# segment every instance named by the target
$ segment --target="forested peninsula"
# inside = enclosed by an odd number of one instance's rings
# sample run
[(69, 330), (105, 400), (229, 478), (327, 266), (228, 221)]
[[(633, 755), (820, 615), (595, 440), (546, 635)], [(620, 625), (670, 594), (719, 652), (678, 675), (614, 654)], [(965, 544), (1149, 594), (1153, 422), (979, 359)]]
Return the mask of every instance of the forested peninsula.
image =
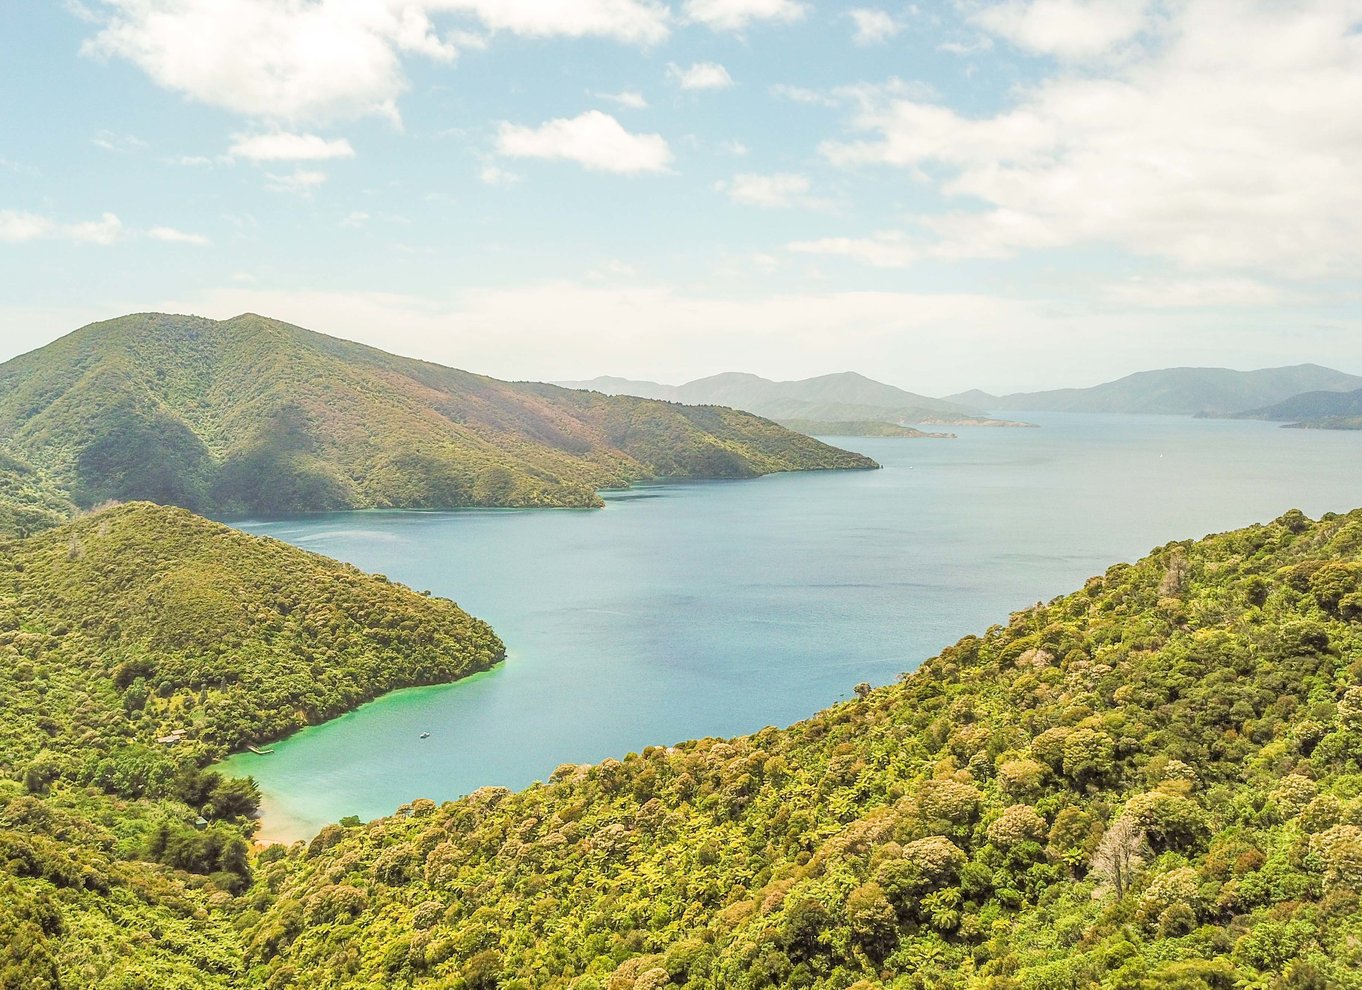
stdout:
[(21, 535), (66, 516), (67, 505), (89, 508), (109, 500), (150, 500), (220, 517), (243, 513), (273, 514), (366, 508), (599, 507), (598, 490), (661, 478), (748, 478), (783, 471), (875, 468), (875, 462), (735, 409), (604, 395), (537, 383), (512, 383), (398, 356), (250, 313), (226, 321), (162, 314), (137, 314), (88, 326), (0, 366), (0, 466), (26, 478), (15, 492), (0, 486), (0, 531)]
[[(450, 678), (497, 661), (496, 637), (452, 605), (176, 511), (135, 504), (4, 547), (1, 610), (0, 985), (18, 987), (372, 987), (658, 990), (662, 988), (1009, 988), (1362, 987), (1362, 511), (1313, 522), (1294, 511), (1269, 524), (1167, 546), (951, 647), (910, 674), (786, 729), (657, 747), (592, 766), (565, 765), (520, 794), (490, 788), (445, 805), (416, 799), (385, 821), (337, 823), (308, 843), (250, 851), (251, 788), (204, 771), (204, 759), (244, 738), (280, 732), (398, 684)], [(128, 603), (172, 600), (185, 604), (183, 625), (151, 626), (132, 618)], [(225, 600), (240, 610), (229, 634), (214, 623)], [(179, 729), (185, 742), (156, 743)]]

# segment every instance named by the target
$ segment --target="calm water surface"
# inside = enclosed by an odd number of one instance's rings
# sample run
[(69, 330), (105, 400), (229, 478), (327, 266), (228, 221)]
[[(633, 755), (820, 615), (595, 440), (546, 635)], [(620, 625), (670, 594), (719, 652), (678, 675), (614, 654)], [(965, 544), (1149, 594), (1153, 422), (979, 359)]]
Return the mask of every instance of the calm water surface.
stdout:
[(273, 756), (234, 756), (225, 769), (255, 776), (264, 791), (264, 837), (301, 839), (343, 816), (377, 817), (418, 796), (446, 800), (488, 784), (521, 788), (565, 762), (586, 762), (692, 737), (738, 734), (797, 720), (848, 694), (857, 682), (887, 683), (966, 633), (981, 631), (1017, 609), (1071, 590), (1115, 561), (1134, 559), (1158, 544), (1270, 519), (1295, 506), (1312, 515), (1362, 506), (1362, 433), (1285, 430), (1271, 424), (1177, 418), (1034, 414), (1042, 429), (966, 429), (957, 440), (835, 439), (880, 461), (884, 471), (785, 475), (743, 482), (658, 485), (609, 495), (604, 511), (361, 512), (238, 524), (452, 599), (493, 625), (509, 647), (505, 666), (454, 685), (400, 692), (277, 744)]

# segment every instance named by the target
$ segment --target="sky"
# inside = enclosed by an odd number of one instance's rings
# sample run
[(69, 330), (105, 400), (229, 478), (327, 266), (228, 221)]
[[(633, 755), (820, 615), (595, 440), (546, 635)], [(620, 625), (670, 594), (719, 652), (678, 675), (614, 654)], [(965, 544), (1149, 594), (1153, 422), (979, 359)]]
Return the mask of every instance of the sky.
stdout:
[(221, 319), (250, 311), (457, 367), (513, 379), (584, 379), (606, 374), (674, 383), (733, 369), (785, 380), (850, 369), (930, 395), (977, 387), (1000, 391), (1092, 384), (1138, 370), (1183, 364), (1253, 368), (1311, 361), (1362, 374), (1362, 0), (967, 0), (918, 4), (865, 0), (26, 0), (0, 3), (0, 360), (31, 349), (90, 322), (136, 311), (186, 312)]

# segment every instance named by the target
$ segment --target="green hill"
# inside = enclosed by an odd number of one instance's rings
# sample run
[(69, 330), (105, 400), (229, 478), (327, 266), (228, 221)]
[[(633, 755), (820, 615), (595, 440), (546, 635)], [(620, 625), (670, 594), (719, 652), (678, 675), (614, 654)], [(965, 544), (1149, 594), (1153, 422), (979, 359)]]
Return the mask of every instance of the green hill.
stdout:
[(1310, 390), (1344, 391), (1362, 387), (1362, 378), (1312, 364), (1294, 366), (1244, 372), (1221, 368), (1175, 368), (1142, 372), (1096, 386), (994, 396), (975, 390), (949, 397), (994, 411), (1007, 410), (1191, 415), (1198, 413), (1220, 415), (1266, 406)]
[(75, 507), (66, 494), (44, 474), (0, 450), (0, 537), (26, 536), (59, 525), (75, 513)]
[(389, 821), (329, 829), (266, 866), (248, 935), (251, 972), (272, 987), (418, 987), (651, 990), (665, 987), (1018, 990), (1099, 987), (1126, 990), (1362, 986), (1362, 511), (1313, 524), (1295, 511), (1268, 525), (1164, 547), (1134, 565), (1117, 565), (1070, 596), (1014, 614), (1008, 624), (962, 640), (895, 686), (871, 691), (792, 727), (728, 741), (704, 740), (554, 772), (550, 782), (517, 794), (491, 788), (450, 804), (414, 801)]
[(847, 371), (798, 381), (773, 381), (746, 373), (725, 373), (675, 386), (609, 377), (560, 384), (572, 388), (593, 390), (610, 395), (633, 395), (676, 402), (712, 404), (741, 408), (772, 419), (824, 422), (874, 421), (901, 424), (1021, 425), (990, 419), (963, 405), (914, 393)]
[(250, 314), (220, 323), (195, 317), (141, 314), (86, 327), (37, 351), (0, 365), (0, 448), (43, 470), (82, 507), (106, 501), (143, 499), (217, 513), (267, 513), (372, 507), (443, 508), (469, 505), (584, 506), (600, 504), (595, 490), (660, 476), (739, 478), (786, 470), (875, 467), (868, 458), (838, 450), (744, 412), (604, 396), (532, 383), (513, 384), (390, 354)]
[(246, 985), (234, 897), (248, 889), (252, 872), (248, 843), (257, 796), (251, 782), (227, 780), (203, 768), (244, 741), (264, 741), (330, 717), (395, 688), (452, 680), (498, 662), (505, 653), (495, 633), (448, 601), (429, 597), (273, 540), (251, 537), (176, 509), (136, 504), (110, 508), (24, 541), (0, 541), (0, 988), (31, 990), (82, 987), (226, 988)]
[(1318, 391), (1301, 394), (1267, 407), (1239, 413), (1235, 418), (1259, 419), (1285, 422), (1300, 428), (1362, 429), (1362, 388), (1350, 392)]
[(459, 676), (502, 655), (494, 635), (457, 608), (273, 541), (247, 536), (173, 508), (118, 506), (0, 549), (0, 988), (38, 990), (426, 987), (455, 990), (660, 990), (665, 987), (947, 990), (1359, 988), (1362, 968), (1362, 511), (1313, 523), (1295, 511), (1268, 525), (1169, 545), (948, 649), (914, 673), (791, 727), (733, 740), (699, 740), (588, 766), (566, 765), (520, 794), (492, 788), (444, 805), (416, 799), (387, 821), (329, 826), (310, 843), (252, 853), (246, 843), (255, 788), (202, 769), (224, 747), (323, 717), (391, 687)]

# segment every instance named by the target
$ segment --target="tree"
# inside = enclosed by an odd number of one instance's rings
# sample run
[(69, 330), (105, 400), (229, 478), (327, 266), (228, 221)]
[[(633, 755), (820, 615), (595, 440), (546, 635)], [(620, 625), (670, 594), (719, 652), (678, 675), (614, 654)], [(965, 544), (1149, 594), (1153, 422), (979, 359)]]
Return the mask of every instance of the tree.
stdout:
[(1112, 884), (1118, 899), (1124, 896), (1133, 875), (1146, 861), (1148, 854), (1148, 847), (1145, 833), (1131, 817), (1123, 816), (1116, 820), (1104, 834), (1093, 856), (1091, 870)]

